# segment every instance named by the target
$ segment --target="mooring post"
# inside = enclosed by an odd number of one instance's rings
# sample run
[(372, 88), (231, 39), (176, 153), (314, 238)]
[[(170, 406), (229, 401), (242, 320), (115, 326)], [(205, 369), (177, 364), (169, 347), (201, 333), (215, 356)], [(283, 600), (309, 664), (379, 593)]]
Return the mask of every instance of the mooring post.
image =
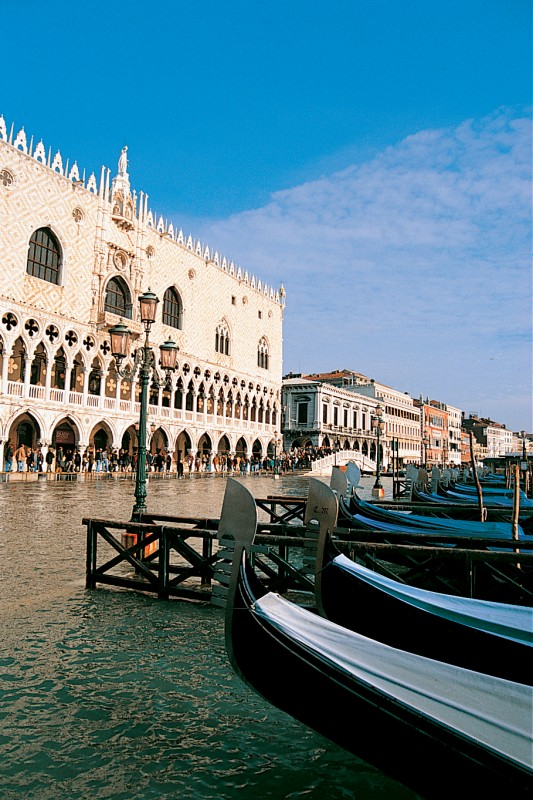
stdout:
[(97, 557), (97, 535), (91, 520), (87, 520), (86, 555), (86, 589), (94, 589), (96, 585), (95, 576)]
[(164, 526), (160, 526), (159, 535), (159, 550), (158, 573), (158, 598), (163, 599), (168, 599), (169, 556), (169, 541), (167, 533)]
[[(212, 538), (204, 533), (203, 537), (202, 550), (202, 557), (204, 561), (210, 560), (213, 552), (213, 543)], [(207, 587), (211, 586), (211, 572), (207, 569), (201, 571), (201, 587)]]

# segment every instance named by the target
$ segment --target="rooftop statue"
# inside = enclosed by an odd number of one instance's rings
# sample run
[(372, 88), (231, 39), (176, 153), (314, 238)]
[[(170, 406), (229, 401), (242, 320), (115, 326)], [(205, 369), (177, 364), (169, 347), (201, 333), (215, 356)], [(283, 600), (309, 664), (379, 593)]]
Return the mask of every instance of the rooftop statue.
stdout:
[(126, 174), (128, 165), (127, 150), (127, 146), (124, 146), (121, 152), (118, 163), (118, 170), (119, 174)]

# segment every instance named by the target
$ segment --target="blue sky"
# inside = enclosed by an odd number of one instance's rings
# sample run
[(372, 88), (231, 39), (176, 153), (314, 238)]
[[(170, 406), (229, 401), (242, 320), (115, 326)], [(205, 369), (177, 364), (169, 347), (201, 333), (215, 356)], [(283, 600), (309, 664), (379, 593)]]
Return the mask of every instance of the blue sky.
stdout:
[(284, 372), (315, 372), (348, 367), (416, 396), (422, 394), (502, 422), (512, 429), (531, 429), (531, 3), (524, 0), (406, 0), (310, 0), (162, 1), (157, 4), (28, 0), (4, 5), (0, 114), (91, 172), (103, 164), (115, 168), (122, 145), (127, 144), (132, 186), (149, 194), (152, 209), (271, 285), (285, 285)]

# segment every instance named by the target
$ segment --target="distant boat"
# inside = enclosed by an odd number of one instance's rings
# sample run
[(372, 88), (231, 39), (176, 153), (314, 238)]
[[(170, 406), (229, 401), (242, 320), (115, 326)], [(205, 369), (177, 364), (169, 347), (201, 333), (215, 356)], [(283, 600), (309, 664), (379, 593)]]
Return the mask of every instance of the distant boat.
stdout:
[(355, 633), (267, 591), (252, 569), (248, 554), (257, 527), (257, 510), (253, 496), (239, 482), (229, 479), (223, 506), (234, 510), (233, 519), (226, 513), (222, 536), (235, 538), (235, 553), (229, 587), (226, 622), (226, 646), (230, 662), (243, 680), (272, 704), (428, 798), (449, 798), (455, 794), (494, 797), (531, 797), (533, 784), (531, 717), (533, 695), (531, 687), (409, 653)]

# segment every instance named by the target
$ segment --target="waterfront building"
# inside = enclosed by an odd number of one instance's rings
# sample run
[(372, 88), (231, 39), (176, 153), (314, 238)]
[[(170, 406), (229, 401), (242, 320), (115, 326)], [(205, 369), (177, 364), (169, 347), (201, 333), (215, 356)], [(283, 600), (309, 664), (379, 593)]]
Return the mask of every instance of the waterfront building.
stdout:
[(420, 410), (415, 405), (412, 397), (406, 392), (402, 392), (377, 381), (360, 376), (353, 385), (353, 391), (375, 398), (383, 407), (383, 418), (385, 422), (385, 462), (388, 466), (393, 456), (392, 448), (394, 447), (394, 456), (398, 458), (398, 466), (403, 466), (420, 463)]
[(487, 418), (479, 418), (476, 414), (471, 414), (468, 418), (463, 421), (463, 426), (467, 432), (472, 431), (476, 441), (483, 448), (485, 453), (485, 457), (492, 458), (497, 458), (505, 455), (513, 451), (513, 435), (512, 431), (508, 430), (504, 424), (499, 423)]
[(393, 452), (398, 457), (398, 465), (418, 464), (420, 460), (420, 412), (408, 393), (399, 391), (365, 376), (361, 373), (345, 369), (326, 373), (314, 374), (307, 377), (341, 388), (350, 393), (372, 398), (374, 409), (378, 404), (382, 407), (385, 426), (382, 436), (383, 464), (387, 470), (391, 465)]
[(137, 443), (136, 423), (139, 417), (139, 384), (120, 379), (110, 349), (109, 329), (122, 320), (132, 332), (135, 348), (145, 341), (137, 297), (149, 288), (161, 300), (149, 340), (158, 355), (158, 346), (171, 338), (179, 345), (178, 365), (169, 385), (153, 383), (149, 394), (148, 424), (151, 452), (165, 450), (175, 459), (190, 454), (234, 453), (238, 455), (265, 455), (273, 446), (274, 431), (280, 426), (282, 359), (282, 325), (285, 301), (284, 288), (274, 288), (157, 215), (149, 206), (147, 194), (131, 189), (127, 148), (121, 152), (116, 174), (103, 167), (97, 177), (27, 136), (23, 128), (17, 134), (0, 118), (0, 380), (0, 465), (5, 443), (78, 448), (122, 448), (133, 453)]
[(419, 407), (421, 416), (420, 421), (421, 427), (422, 461), (428, 469), (434, 466), (443, 467), (449, 465), (449, 427), (447, 405), (439, 401), (419, 398), (414, 400), (415, 405)]
[(448, 415), (448, 450), (445, 455), (446, 463), (451, 466), (461, 466), (462, 461), (461, 444), (461, 435), (463, 416), (462, 410), (446, 403), (446, 408)]
[[(283, 416), (282, 435), (285, 449), (313, 447), (322, 448), (326, 451), (352, 450), (360, 456), (360, 461), (364, 466), (366, 458), (375, 464), (377, 453), (377, 435), (372, 423), (378, 404), (378, 400), (347, 388), (338, 386), (327, 380), (323, 380), (321, 375), (303, 375), (290, 373), (283, 378), (282, 396), (283, 400)], [(381, 442), (382, 465), (386, 468), (389, 464), (385, 461), (386, 443), (383, 436)], [(332, 373), (323, 373), (326, 377)]]

